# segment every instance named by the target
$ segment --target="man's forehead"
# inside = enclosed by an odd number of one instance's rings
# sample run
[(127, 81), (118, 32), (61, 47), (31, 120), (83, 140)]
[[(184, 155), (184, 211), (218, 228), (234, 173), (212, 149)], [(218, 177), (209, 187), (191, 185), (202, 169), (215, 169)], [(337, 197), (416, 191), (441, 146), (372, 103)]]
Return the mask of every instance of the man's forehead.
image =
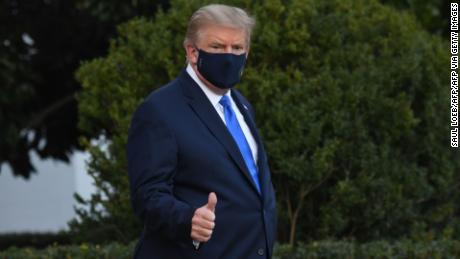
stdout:
[(222, 37), (218, 35), (208, 35), (208, 37), (204, 40), (208, 43), (225, 43), (230, 42), (233, 44), (244, 44), (245, 42), (245, 37)]
[(237, 28), (217, 25), (209, 25), (207, 26), (203, 26), (200, 31), (201, 31), (202, 40), (208, 42), (212, 41), (217, 42), (226, 42), (230, 41), (234, 43), (245, 43), (247, 34), (245, 30), (241, 28)]

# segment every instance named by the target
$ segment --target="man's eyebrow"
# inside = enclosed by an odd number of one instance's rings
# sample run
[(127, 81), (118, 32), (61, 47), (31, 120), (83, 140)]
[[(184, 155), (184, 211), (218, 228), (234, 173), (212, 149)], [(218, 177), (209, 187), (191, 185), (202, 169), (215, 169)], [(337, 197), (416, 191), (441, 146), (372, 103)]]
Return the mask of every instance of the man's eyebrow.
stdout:
[(216, 45), (223, 46), (224, 44), (223, 43), (218, 41), (219, 40), (211, 40), (213, 41), (209, 42), (209, 45)]

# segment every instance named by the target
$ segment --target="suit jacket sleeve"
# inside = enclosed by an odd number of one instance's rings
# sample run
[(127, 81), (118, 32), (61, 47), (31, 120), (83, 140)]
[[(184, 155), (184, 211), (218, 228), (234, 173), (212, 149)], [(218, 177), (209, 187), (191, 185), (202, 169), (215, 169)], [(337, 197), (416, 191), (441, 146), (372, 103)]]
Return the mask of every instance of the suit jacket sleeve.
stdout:
[(177, 167), (177, 144), (175, 140), (173, 132), (168, 129), (163, 120), (154, 107), (144, 102), (134, 114), (128, 136), (127, 149), (128, 166), (132, 205), (135, 212), (144, 222), (146, 227), (173, 240), (182, 240), (191, 239), (190, 235), (191, 231), (191, 221), (195, 208), (179, 200), (173, 195), (174, 177)]

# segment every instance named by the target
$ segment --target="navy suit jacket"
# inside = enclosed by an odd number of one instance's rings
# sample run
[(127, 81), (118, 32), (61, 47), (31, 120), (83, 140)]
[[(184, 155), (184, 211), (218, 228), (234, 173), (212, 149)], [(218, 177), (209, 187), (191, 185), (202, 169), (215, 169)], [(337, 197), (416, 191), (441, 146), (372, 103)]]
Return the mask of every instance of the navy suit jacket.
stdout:
[[(253, 109), (246, 99), (236, 90), (231, 90), (232, 97), (243, 115), (258, 145), (258, 173), (261, 186), (261, 195), (257, 190), (236, 143), (233, 139), (226, 126), (204, 93), (184, 69), (178, 78), (150, 94), (134, 113), (129, 132), (127, 151), (131, 197), (134, 212), (144, 221), (144, 228), (135, 250), (135, 258), (158, 258), (162, 259), (187, 258), (196, 258), (211, 259), (218, 258), (241, 259), (255, 259), (271, 257), (276, 234), (276, 203), (265, 151), (255, 123)], [(195, 250), (191, 238), (191, 220), (196, 209), (206, 204), (210, 192), (215, 192), (217, 197), (215, 227), (211, 239)]]

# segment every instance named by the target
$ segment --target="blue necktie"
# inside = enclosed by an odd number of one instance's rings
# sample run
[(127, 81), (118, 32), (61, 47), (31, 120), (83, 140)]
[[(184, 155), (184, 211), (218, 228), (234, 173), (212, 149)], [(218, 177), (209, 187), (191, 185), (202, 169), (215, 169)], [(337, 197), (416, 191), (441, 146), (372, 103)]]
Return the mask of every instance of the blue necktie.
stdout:
[(219, 102), (224, 108), (224, 115), (227, 127), (234, 139), (237, 144), (252, 178), (260, 194), (260, 186), (259, 182), (258, 177), (257, 167), (253, 158), (251, 150), (249, 145), (239, 124), (236, 115), (231, 106), (230, 100), (228, 96), (224, 95)]

